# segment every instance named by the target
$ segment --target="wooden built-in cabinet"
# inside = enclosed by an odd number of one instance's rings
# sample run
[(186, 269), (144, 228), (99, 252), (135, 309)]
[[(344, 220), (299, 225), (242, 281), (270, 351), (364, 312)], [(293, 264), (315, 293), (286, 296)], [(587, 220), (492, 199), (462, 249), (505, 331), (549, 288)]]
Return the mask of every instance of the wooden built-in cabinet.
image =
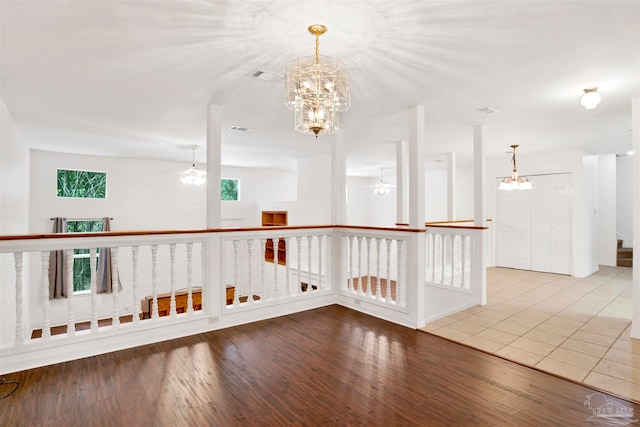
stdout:
[[(280, 238), (278, 241), (277, 248), (275, 247), (273, 239), (268, 239), (265, 246), (265, 261), (273, 263), (275, 258), (276, 250), (278, 259), (277, 263), (280, 265), (286, 265), (286, 244), (284, 238)], [(288, 211), (262, 211), (262, 227), (277, 226), (288, 226)]]

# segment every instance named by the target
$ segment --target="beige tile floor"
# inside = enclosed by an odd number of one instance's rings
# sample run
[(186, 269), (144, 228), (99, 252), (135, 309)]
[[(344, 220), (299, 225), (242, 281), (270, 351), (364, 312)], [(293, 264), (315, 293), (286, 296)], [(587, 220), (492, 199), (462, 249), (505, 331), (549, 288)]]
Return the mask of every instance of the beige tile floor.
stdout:
[(640, 340), (630, 338), (632, 311), (632, 269), (624, 267), (601, 267), (597, 273), (582, 279), (569, 276), (502, 268), (490, 268), (487, 273), (488, 291), (488, 305), (474, 307), (428, 324), (421, 330), (456, 341), (528, 366), (585, 384), (640, 403)]

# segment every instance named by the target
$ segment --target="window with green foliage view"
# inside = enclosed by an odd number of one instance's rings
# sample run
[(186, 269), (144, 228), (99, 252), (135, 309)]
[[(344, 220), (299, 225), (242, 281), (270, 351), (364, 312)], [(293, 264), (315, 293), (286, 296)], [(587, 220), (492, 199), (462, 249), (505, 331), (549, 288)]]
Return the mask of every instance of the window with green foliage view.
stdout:
[[(91, 291), (90, 249), (74, 249), (73, 276), (73, 284), (74, 292)], [(67, 233), (99, 232), (103, 230), (103, 220), (73, 220), (67, 222)], [(96, 267), (100, 254), (98, 249), (96, 260)]]
[(106, 198), (106, 173), (102, 172), (93, 172), (85, 171), (57, 169), (57, 197), (84, 198)]
[(235, 179), (221, 178), (221, 200), (232, 200), (236, 201), (239, 200), (239, 180)]

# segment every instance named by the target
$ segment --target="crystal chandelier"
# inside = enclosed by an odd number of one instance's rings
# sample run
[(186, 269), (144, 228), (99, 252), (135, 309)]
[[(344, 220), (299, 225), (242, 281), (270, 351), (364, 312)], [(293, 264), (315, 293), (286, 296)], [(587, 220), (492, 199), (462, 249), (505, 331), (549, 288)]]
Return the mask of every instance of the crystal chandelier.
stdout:
[(287, 64), (285, 75), (286, 81), (285, 103), (295, 114), (295, 129), (304, 134), (327, 135), (334, 134), (340, 130), (340, 118), (339, 113), (348, 110), (350, 106), (350, 95), (348, 79), (344, 64), (339, 60), (319, 55), (319, 36), (327, 32), (327, 26), (316, 24), (308, 27), (308, 31), (315, 36), (315, 56), (310, 56), (294, 59)]
[(195, 149), (198, 147), (194, 145), (192, 148), (193, 152), (192, 159), (192, 165), (186, 169), (183, 173), (183, 175), (180, 179), (183, 184), (187, 185), (191, 185), (200, 186), (206, 183), (207, 177), (206, 179), (207, 174), (206, 170), (201, 170), (196, 167), (195, 162)]
[(512, 158), (513, 166), (513, 171), (511, 175), (506, 177), (502, 181), (499, 186), (499, 190), (504, 190), (508, 191), (515, 190), (527, 190), (532, 189), (532, 185), (528, 178), (524, 176), (518, 176), (516, 168), (516, 149), (519, 145), (510, 145), (513, 149), (513, 154)]

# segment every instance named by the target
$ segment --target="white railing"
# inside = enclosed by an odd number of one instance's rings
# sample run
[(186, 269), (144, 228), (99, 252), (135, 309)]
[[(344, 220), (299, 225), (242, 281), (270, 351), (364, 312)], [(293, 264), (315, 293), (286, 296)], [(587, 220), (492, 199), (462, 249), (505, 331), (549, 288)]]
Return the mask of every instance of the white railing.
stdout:
[(425, 281), (426, 289), (425, 298), (426, 321), (432, 321), (470, 307), (486, 303), (486, 269), (484, 265), (483, 247), (484, 243), (483, 234), (486, 228), (452, 224), (446, 225), (427, 225), (427, 232), (425, 236)]
[[(424, 253), (425, 242), (434, 237), (419, 230), (337, 226), (315, 227), (274, 227), (254, 229), (92, 233), (68, 235), (22, 236), (0, 236), (1, 293), (0, 328), (0, 374), (55, 363), (256, 321), (336, 303), (409, 327), (418, 327), (435, 312), (421, 285), (425, 266), (415, 254)], [(445, 270), (430, 273), (441, 281), (430, 285), (475, 293), (474, 240), (477, 236), (472, 232), (469, 236), (459, 232), (453, 239), (467, 239), (471, 252), (451, 247), (454, 255), (433, 245), (454, 267), (444, 262)], [(67, 276), (67, 298), (49, 299), (49, 257), (52, 251), (65, 251), (67, 256), (63, 274)], [(73, 293), (73, 249), (88, 249), (91, 274), (91, 291)], [(114, 280), (114, 293), (97, 293), (98, 248), (110, 248), (112, 261), (111, 274), (121, 280), (122, 290)], [(471, 258), (460, 264), (455, 260), (469, 252)]]

